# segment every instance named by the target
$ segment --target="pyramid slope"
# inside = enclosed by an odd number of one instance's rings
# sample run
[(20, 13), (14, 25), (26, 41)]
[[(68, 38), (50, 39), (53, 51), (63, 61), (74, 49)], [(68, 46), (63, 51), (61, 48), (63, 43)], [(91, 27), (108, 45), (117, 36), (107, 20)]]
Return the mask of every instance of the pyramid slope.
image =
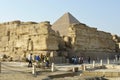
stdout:
[(67, 13), (67, 15), (69, 19), (69, 24), (78, 23), (80, 23), (76, 18), (69, 13)]
[(75, 23), (80, 23), (76, 18), (69, 13), (66, 13), (56, 21), (52, 26), (53, 30), (58, 31), (59, 31), (61, 35), (67, 35), (69, 25)]

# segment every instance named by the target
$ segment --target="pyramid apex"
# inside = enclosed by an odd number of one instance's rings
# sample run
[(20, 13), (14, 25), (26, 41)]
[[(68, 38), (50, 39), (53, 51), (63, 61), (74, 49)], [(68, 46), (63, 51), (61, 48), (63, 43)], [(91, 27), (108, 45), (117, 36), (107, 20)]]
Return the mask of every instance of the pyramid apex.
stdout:
[(65, 14), (72, 14), (70, 12), (66, 12)]
[(63, 22), (67, 24), (80, 23), (79, 20), (78, 20), (69, 12), (67, 12), (64, 14), (57, 20), (56, 21), (53, 25), (57, 23), (57, 24), (61, 24), (59, 23)]
[(70, 12), (67, 12), (64, 14), (54, 23), (53, 24), (52, 26), (53, 30), (58, 31), (59, 31), (61, 35), (67, 35), (68, 30), (67, 32), (67, 30), (70, 25), (75, 23), (78, 24), (80, 23), (79, 20), (78, 20), (73, 16), (72, 15)]

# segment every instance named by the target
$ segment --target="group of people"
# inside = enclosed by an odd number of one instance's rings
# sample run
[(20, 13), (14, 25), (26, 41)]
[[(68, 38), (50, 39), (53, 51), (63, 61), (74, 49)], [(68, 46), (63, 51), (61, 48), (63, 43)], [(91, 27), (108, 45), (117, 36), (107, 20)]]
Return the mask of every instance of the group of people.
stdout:
[[(41, 63), (45, 63), (45, 67), (49, 67), (49, 62), (50, 64), (49, 57), (41, 54), (39, 57), (39, 55), (35, 55), (34, 58), (34, 60), (32, 56), (32, 54), (31, 52), (28, 56), (28, 58), (27, 58), (29, 63), (28, 66), (28, 67), (32, 67), (32, 64), (33, 60), (36, 62), (37, 66), (38, 65)], [(77, 57), (79, 56), (72, 56), (74, 57), (70, 58), (70, 63), (75, 64), (83, 64), (84, 63), (84, 59), (83, 56)], [(87, 60), (90, 65), (90, 63), (91, 59), (89, 55), (87, 59)]]
[[(70, 62), (73, 64), (83, 64), (84, 62), (84, 57), (83, 56), (77, 57), (79, 56), (72, 56), (74, 57), (70, 58)], [(87, 61), (90, 65), (91, 60), (90, 56), (88, 56)]]
[(83, 62), (83, 56), (79, 57), (77, 56), (73, 56), (70, 61), (71, 63), (76, 64), (82, 64)]
[(49, 57), (41, 54), (39, 57), (39, 55), (35, 55), (33, 59), (32, 53), (31, 52), (28, 56), (28, 59), (27, 57), (29, 64), (28, 62), (28, 67), (32, 67), (32, 62), (35, 61), (38, 66), (40, 63), (45, 63), (45, 66), (48, 67), (49, 67)]

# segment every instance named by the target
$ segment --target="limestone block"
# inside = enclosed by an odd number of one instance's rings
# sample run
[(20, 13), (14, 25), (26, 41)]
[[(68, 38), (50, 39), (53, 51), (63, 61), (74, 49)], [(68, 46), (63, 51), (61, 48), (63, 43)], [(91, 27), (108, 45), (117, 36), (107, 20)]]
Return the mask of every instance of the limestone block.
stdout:
[(100, 77), (103, 76), (105, 75), (101, 72), (96, 72), (98, 74), (96, 75)]
[(120, 77), (119, 72), (113, 72), (111, 77), (119, 77), (119, 75)]
[(23, 39), (25, 40), (18, 40), (14, 43), (14, 47), (24, 49), (22, 50), (27, 50), (27, 40)]
[(50, 51), (50, 57), (57, 57), (58, 55), (56, 51), (52, 51), (51, 53)]
[(8, 36), (3, 36), (1, 40), (2, 41), (7, 42), (8, 40)]
[(104, 73), (105, 77), (112, 77), (112, 73), (110, 72), (104, 72), (103, 75)]
[(48, 36), (46, 39), (46, 42), (48, 50), (58, 50), (58, 42), (56, 37), (52, 36)]
[[(77, 50), (87, 50), (102, 51), (100, 52), (104, 51), (113, 52), (115, 49), (115, 44), (113, 40), (112, 39), (112, 35), (109, 33), (101, 31), (99, 31), (95, 28), (91, 28), (85, 25), (81, 25), (77, 24), (78, 25), (74, 25), (70, 26), (69, 31), (70, 29), (69, 36), (71, 37), (72, 41), (71, 41), (74, 46), (74, 49)], [(75, 36), (77, 37), (74, 37)]]
[(33, 36), (33, 39), (32, 37), (33, 41), (34, 50), (47, 50), (46, 37), (47, 36), (41, 36), (43, 35), (39, 36), (35, 38)]

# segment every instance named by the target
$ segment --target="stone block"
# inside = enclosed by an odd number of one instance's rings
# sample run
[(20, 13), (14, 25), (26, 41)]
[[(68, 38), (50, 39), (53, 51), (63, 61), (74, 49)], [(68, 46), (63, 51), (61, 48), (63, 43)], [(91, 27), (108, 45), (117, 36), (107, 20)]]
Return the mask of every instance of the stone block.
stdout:
[(112, 72), (112, 76), (110, 77), (119, 77), (119, 72)]
[(50, 57), (57, 57), (58, 55), (56, 51), (52, 51), (51, 53), (50, 51)]
[(97, 72), (97, 76), (101, 76), (100, 77), (105, 75), (102, 73), (104, 72)]
[(110, 72), (104, 72), (103, 75), (104, 73), (105, 77), (112, 77), (112, 73)]

